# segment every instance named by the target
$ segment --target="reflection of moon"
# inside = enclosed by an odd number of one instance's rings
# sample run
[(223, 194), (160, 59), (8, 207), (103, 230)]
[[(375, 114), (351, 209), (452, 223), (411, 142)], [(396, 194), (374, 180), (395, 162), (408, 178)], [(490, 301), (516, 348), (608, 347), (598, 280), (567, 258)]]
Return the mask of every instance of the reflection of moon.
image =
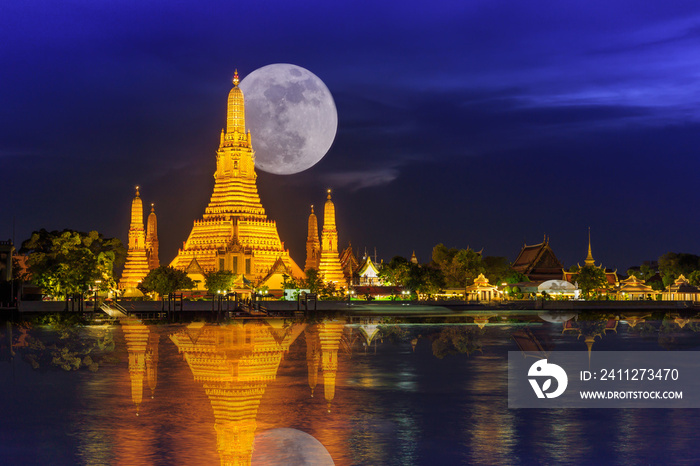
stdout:
[(312, 167), (327, 153), (335, 137), (338, 119), (335, 104), (329, 90), (321, 80), (308, 70), (292, 64), (272, 64), (258, 69), (244, 78), (239, 85), (245, 96), (246, 129), (250, 130), (256, 158), (256, 168), (275, 174), (294, 174)]
[(543, 320), (552, 323), (563, 323), (572, 319), (578, 314), (574, 312), (554, 311), (544, 311), (546, 312), (541, 312), (537, 315)]
[(319, 466), (334, 465), (332, 458), (323, 445), (311, 435), (295, 429), (287, 428), (277, 428), (256, 434), (251, 465), (286, 465), (290, 466), (303, 465), (315, 465)]

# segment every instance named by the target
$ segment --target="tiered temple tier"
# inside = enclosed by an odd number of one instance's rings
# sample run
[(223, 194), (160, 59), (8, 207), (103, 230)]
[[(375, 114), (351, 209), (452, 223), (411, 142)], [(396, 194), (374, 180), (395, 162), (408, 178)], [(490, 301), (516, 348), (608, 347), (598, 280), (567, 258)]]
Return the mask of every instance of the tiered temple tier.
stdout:
[(204, 271), (215, 271), (217, 266), (216, 261), (217, 253), (232, 249), (237, 246), (251, 252), (254, 257), (254, 269), (251, 274), (262, 275), (268, 272), (278, 258), (282, 257), (285, 263), (289, 263), (290, 257), (279, 237), (275, 221), (260, 219), (239, 218), (235, 220), (212, 219), (195, 221), (193, 228), (188, 239), (176, 258), (171, 265), (179, 269), (185, 269), (195, 257)]
[(255, 179), (235, 178), (229, 178), (222, 181), (217, 181), (208, 206), (205, 211), (205, 219), (209, 216), (240, 215), (247, 217), (257, 217), (261, 219), (266, 219), (265, 211), (261, 203), (257, 189)]
[(145, 249), (139, 249), (137, 250), (129, 250), (127, 254), (127, 259), (125, 265), (119, 284), (119, 289), (135, 288), (150, 271), (147, 255)]
[(341, 267), (339, 257), (337, 251), (322, 250), (319, 265), (319, 272), (323, 281), (327, 283), (330, 282), (340, 285), (346, 285), (346, 279)]

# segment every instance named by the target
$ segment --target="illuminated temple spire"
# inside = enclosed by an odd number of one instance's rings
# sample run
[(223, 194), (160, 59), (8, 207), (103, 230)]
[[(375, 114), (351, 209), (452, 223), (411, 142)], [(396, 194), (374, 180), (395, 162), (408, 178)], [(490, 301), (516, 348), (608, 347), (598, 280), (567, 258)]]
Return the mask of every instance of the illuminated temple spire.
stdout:
[(238, 74), (236, 69), (232, 83), (233, 81), (234, 86), (229, 93), (228, 100), (226, 133), (231, 134), (237, 132), (241, 134), (245, 134), (245, 118), (244, 97), (242, 92), (238, 86), (239, 82)]
[(314, 206), (311, 204), (311, 213), (308, 220), (308, 233), (306, 247), (306, 256), (305, 271), (311, 269), (317, 269), (318, 271), (319, 266), (321, 250), (318, 233), (318, 223), (317, 218), (314, 212)]
[(588, 254), (584, 262), (585, 266), (591, 266), (591, 267), (595, 266), (595, 262), (593, 257), (592, 254), (591, 243), (590, 228), (589, 226), (588, 233)]
[(191, 233), (170, 265), (185, 271), (195, 258), (205, 273), (221, 270), (228, 270), (252, 280), (262, 279), (280, 257), (296, 278), (303, 278), (303, 272), (291, 258), (280, 239), (275, 221), (268, 220), (260, 200), (256, 182), (255, 161), (250, 132), (245, 132), (244, 94), (238, 86), (239, 80), (237, 70), (233, 79), (233, 86), (228, 96), (226, 127), (222, 130), (219, 147), (216, 153), (216, 170), (214, 174), (215, 185), (209, 203), (201, 220), (195, 220)]
[(136, 186), (136, 191), (134, 199), (132, 200), (130, 229), (128, 235), (128, 248), (126, 261), (119, 284), (119, 289), (125, 291), (125, 296), (129, 295), (134, 296), (141, 296), (142, 294), (136, 287), (149, 272), (149, 267), (145, 242), (145, 235), (143, 225), (143, 205), (140, 197), (139, 186)]
[(147, 225), (145, 245), (148, 259), (148, 265), (150, 270), (156, 269), (160, 266), (158, 253), (159, 251), (159, 243), (157, 233), (157, 220), (153, 202), (151, 205), (151, 212), (148, 217), (147, 221)]
[(335, 221), (335, 209), (334, 204), (331, 199), (331, 191), (329, 188), (326, 202), (324, 208), (324, 220), (322, 232), (321, 251), (321, 255), (319, 265), (319, 273), (322, 279), (325, 283), (332, 282), (342, 286), (346, 286), (346, 280), (341, 267), (338, 252), (338, 234)]

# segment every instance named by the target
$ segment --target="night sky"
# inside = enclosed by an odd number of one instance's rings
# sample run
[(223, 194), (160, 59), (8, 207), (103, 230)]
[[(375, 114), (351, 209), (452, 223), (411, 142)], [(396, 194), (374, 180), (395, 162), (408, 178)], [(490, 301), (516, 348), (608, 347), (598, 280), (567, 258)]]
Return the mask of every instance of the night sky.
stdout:
[(212, 191), (215, 159), (234, 68), (243, 76), (270, 63), (294, 63), (319, 75), (333, 94), (339, 114), (338, 135), (329, 153), (318, 165), (297, 175), (279, 176), (259, 172), (258, 185), (262, 202), (295, 261), (303, 267), (309, 204), (323, 205), (326, 188), (333, 187), (341, 247), (348, 244), (386, 260), (415, 251), (420, 262), (428, 262), (433, 245), (475, 249), (514, 261), (523, 243), (539, 243), (545, 234), (565, 267), (585, 259), (590, 225), (595, 260), (620, 271), (670, 251), (700, 254), (700, 217), (697, 210), (700, 134), (700, 1), (654, 2), (601, 0), (539, 1), (281, 1), (229, 2), (88, 0), (55, 2), (29, 0), (0, 3), (0, 158), (4, 183), (0, 237), (22, 241), (38, 228), (94, 230), (126, 240), (133, 187), (139, 183), (144, 205), (157, 204), (161, 263), (169, 264), (207, 204)]

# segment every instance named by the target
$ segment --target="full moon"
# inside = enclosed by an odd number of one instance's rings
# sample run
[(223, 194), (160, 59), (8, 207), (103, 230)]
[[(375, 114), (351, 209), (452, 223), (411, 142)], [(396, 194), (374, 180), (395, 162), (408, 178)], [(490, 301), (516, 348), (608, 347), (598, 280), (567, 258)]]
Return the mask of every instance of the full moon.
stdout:
[(258, 69), (248, 75), (241, 81), (239, 86), (244, 95), (246, 129), (251, 132), (256, 168), (266, 172), (281, 175), (295, 174), (310, 168), (323, 158), (330, 148), (336, 135), (338, 120), (336, 107), (330, 91), (320, 79), (308, 70), (292, 64), (271, 64)]

